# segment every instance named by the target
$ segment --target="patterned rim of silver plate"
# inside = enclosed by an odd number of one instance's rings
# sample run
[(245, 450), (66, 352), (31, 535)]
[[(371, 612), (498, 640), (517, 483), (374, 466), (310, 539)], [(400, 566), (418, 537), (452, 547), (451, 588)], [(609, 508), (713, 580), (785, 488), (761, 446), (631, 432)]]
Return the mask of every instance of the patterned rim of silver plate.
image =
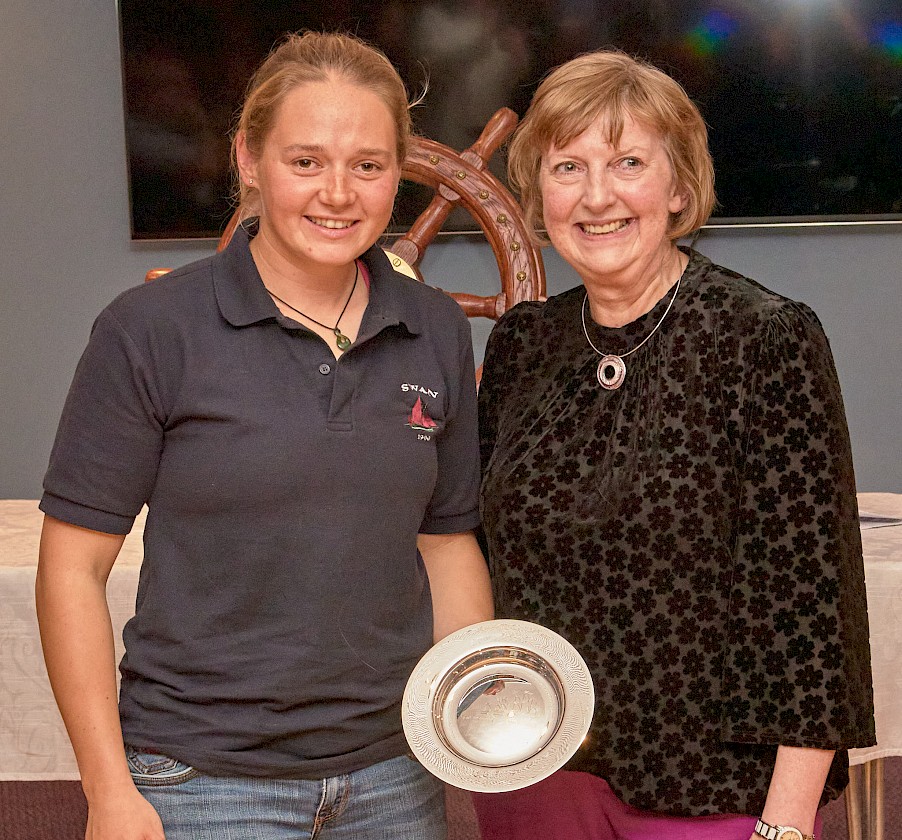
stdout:
[(468, 626), (440, 641), (423, 656), (411, 675), (404, 694), (402, 710), (404, 733), (415, 756), (433, 775), (457, 787), (485, 793), (512, 790), (536, 783), (564, 765), (584, 740), (594, 711), (594, 692), (588, 668), (576, 649), (558, 634), (535, 623), (512, 620), (494, 620)]

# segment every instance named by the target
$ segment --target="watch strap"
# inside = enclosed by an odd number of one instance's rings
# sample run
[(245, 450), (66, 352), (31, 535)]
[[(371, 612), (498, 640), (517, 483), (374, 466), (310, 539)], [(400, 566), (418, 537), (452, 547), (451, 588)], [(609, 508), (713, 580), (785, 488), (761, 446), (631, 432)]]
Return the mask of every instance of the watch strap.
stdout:
[(754, 831), (766, 840), (779, 840), (784, 832), (793, 831), (803, 840), (815, 840), (814, 835), (809, 834), (805, 834), (800, 830), (794, 827), (778, 825), (770, 825), (759, 818), (756, 823)]

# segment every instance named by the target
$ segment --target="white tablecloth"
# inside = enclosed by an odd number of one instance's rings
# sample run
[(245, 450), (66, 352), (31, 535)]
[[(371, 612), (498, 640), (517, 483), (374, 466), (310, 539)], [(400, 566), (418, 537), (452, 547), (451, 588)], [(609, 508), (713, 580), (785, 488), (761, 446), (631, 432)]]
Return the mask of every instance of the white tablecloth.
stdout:
[[(34, 500), (0, 500), (0, 780), (62, 780), (79, 778), (74, 755), (52, 695), (42, 657), (34, 603), (34, 588), (40, 531), (43, 515)], [(138, 576), (143, 554), (142, 538), (144, 519), (143, 513), (126, 541), (107, 582), (107, 596), (115, 632), (117, 659), (123, 654), (121, 631), (125, 623), (134, 613)]]
[[(0, 781), (78, 779), (77, 766), (50, 689), (42, 659), (34, 607), (34, 583), (42, 514), (33, 500), (0, 500)], [(889, 755), (902, 755), (902, 646), (899, 642), (902, 626), (902, 526), (863, 530), (874, 678), (878, 746), (851, 752), (850, 759), (854, 764)], [(122, 652), (121, 629), (133, 612), (142, 551), (143, 516), (129, 535), (110, 576), (107, 589), (119, 657)], [(861, 511), (902, 517), (902, 494), (858, 494)]]
[[(877, 738), (877, 745), (871, 748), (850, 750), (850, 764), (860, 764), (876, 758), (902, 755), (902, 611), (902, 525), (868, 528), (862, 531), (869, 619)], [(858, 497), (860, 513), (902, 518), (902, 494), (874, 493), (860, 493)]]

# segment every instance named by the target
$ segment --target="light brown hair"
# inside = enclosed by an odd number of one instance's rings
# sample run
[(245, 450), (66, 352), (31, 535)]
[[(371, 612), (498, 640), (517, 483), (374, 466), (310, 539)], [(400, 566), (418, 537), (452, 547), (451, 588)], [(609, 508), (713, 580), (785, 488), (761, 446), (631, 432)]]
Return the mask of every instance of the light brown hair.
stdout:
[(401, 164), (405, 157), (412, 130), (407, 91), (396, 69), (382, 52), (353, 35), (342, 33), (322, 33), (306, 31), (287, 34), (255, 72), (248, 85), (243, 106), (233, 133), (231, 159), (236, 181), (236, 201), (241, 209), (252, 201), (256, 190), (243, 183), (238, 175), (237, 156), (237, 137), (243, 134), (247, 149), (254, 157), (258, 157), (275, 120), (279, 108), (286, 96), (299, 86), (307, 83), (339, 80), (348, 82), (377, 95), (386, 106), (395, 125), (397, 163)]
[(706, 126), (699, 111), (679, 83), (654, 66), (618, 51), (603, 50), (582, 55), (554, 69), (540, 84), (510, 146), (508, 160), (508, 172), (511, 185), (519, 192), (529, 230), (535, 230), (538, 243), (547, 244), (537, 232), (542, 226), (543, 207), (539, 181), (542, 159), (552, 146), (561, 147), (581, 134), (600, 116), (607, 121), (610, 143), (615, 146), (621, 138), (625, 120), (629, 117), (661, 137), (677, 182), (677, 192), (685, 196), (687, 205), (671, 218), (668, 234), (673, 241), (700, 228), (707, 220), (715, 205), (713, 164), (708, 147)]

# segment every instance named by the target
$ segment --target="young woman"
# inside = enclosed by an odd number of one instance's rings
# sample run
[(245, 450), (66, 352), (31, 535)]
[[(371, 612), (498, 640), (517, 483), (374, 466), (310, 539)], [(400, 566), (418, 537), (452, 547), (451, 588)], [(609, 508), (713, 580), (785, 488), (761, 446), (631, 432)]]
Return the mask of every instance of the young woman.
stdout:
[[(492, 618), (487, 571), (471, 531), (477, 523), (478, 464), (473, 360), (468, 322), (451, 297), (395, 273), (376, 242), (389, 222), (410, 129), (405, 87), (385, 56), (348, 35), (306, 33), (288, 37), (261, 66), (251, 83), (232, 145), (244, 221), (225, 251), (122, 294), (98, 318), (68, 397), (46, 478), (37, 603), (48, 672), (75, 750), (89, 807), (87, 840), (274, 840), (316, 835), (325, 838), (444, 837), (443, 788), (407, 755), (400, 719), (400, 700), (411, 668), (434, 641), (468, 623)], [(144, 503), (148, 511), (136, 615), (125, 627), (121, 693), (117, 709), (113, 643), (103, 587), (124, 538)]]

